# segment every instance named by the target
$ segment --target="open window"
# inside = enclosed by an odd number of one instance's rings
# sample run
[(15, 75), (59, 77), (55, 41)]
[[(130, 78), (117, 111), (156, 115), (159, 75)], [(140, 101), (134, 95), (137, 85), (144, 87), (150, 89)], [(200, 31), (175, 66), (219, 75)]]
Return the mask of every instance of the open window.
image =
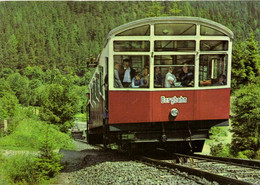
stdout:
[(208, 54), (206, 55), (200, 55), (199, 70), (199, 86), (222, 86), (227, 84), (227, 59), (228, 59), (227, 55), (219, 54), (211, 54), (213, 55)]
[(154, 87), (157, 88), (162, 88), (181, 87), (193, 87), (194, 85), (194, 71), (195, 59), (195, 55), (156, 55), (154, 59), (155, 66), (154, 69)]
[(150, 75), (150, 66), (149, 55), (115, 55), (114, 58), (114, 88), (149, 88), (150, 86), (150, 81), (149, 83)]

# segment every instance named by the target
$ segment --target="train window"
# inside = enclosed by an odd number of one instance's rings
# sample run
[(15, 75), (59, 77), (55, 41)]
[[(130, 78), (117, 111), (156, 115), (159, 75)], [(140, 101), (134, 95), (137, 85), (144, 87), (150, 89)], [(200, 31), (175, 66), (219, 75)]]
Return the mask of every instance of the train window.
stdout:
[(94, 100), (93, 96), (94, 98), (94, 96), (93, 92), (94, 94), (93, 90), (93, 86), (91, 84), (90, 86), (90, 97), (92, 105), (94, 101)]
[(104, 82), (103, 77), (103, 66), (99, 66), (99, 70), (100, 80), (100, 85), (99, 83), (100, 89), (100, 93), (103, 97), (103, 95), (104, 87), (103, 89), (104, 85), (103, 87)]
[(100, 78), (98, 73), (95, 75), (96, 79), (96, 86), (95, 84), (96, 90), (96, 98), (99, 99), (100, 97)]
[(114, 87), (117, 88), (149, 88), (149, 81), (150, 67), (149, 56), (145, 55), (115, 55), (114, 58)]
[(196, 35), (196, 25), (194, 24), (183, 24), (177, 23), (175, 24), (155, 24), (155, 35), (163, 36), (168, 35), (166, 36), (173, 35)]
[(187, 41), (177, 40), (179, 41), (174, 40), (171, 40), (167, 41), (155, 41), (155, 51), (195, 51), (196, 42), (194, 41)]
[(200, 55), (199, 72), (199, 86), (217, 86), (226, 85), (227, 81), (227, 57), (228, 59), (227, 55)]
[(142, 26), (127, 30), (116, 35), (117, 36), (149, 36), (150, 34), (150, 25), (144, 25), (146, 26)]
[(92, 94), (93, 96), (92, 95), (93, 99), (93, 102), (95, 102), (96, 96), (96, 82), (97, 81), (93, 80), (93, 84), (92, 89), (93, 90)]
[(145, 52), (146, 51), (150, 51), (150, 42), (148, 41), (114, 41), (114, 50), (115, 52), (130, 51), (141, 51)]
[(215, 29), (205, 26), (200, 26), (200, 35), (213, 36), (225, 36), (225, 34)]
[(227, 51), (228, 49), (228, 41), (214, 40), (204, 40), (200, 41), (200, 50), (203, 51)]
[(154, 74), (154, 86), (155, 88), (159, 88), (166, 87), (164, 88), (177, 87), (193, 87), (194, 85), (194, 72), (195, 56), (193, 55), (156, 55), (154, 59), (155, 63)]

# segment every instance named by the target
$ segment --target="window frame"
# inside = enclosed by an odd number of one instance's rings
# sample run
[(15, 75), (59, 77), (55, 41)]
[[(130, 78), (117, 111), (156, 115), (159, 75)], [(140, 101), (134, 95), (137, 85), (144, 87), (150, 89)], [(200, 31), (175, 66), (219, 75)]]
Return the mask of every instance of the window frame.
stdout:
[[(197, 23), (191, 23), (195, 25), (196, 35), (192, 35), (162, 36), (154, 35), (154, 25), (157, 23), (151, 23), (150, 32), (150, 36), (118, 36), (114, 35), (110, 37), (107, 47), (109, 47), (109, 61), (110, 59), (109, 68), (109, 84), (110, 82), (109, 90), (116, 91), (146, 91), (179, 90), (191, 90), (202, 89), (221, 88), (219, 87), (201, 87), (198, 85), (199, 79), (199, 56), (202, 54), (227, 54), (228, 56), (227, 67), (228, 65), (227, 78), (227, 86), (224, 88), (230, 87), (230, 83), (231, 55), (232, 41), (230, 37), (226, 35), (227, 36), (200, 36), (200, 27), (205, 24)], [(194, 72), (194, 87), (158, 88), (154, 88), (154, 78), (155, 68), (154, 57), (156, 55), (195, 55)], [(114, 74), (114, 55), (148, 55), (150, 58), (150, 67), (149, 71), (150, 77), (150, 88), (114, 88), (113, 76)], [(172, 40), (176, 40), (180, 41), (185, 40), (189, 41), (190, 40), (195, 41), (195, 51), (154, 51), (154, 41), (163, 41)], [(124, 41), (150, 41), (150, 52), (115, 52), (113, 49), (113, 41)], [(210, 40), (214, 41), (221, 40), (228, 41), (228, 51), (200, 51), (200, 40)]]

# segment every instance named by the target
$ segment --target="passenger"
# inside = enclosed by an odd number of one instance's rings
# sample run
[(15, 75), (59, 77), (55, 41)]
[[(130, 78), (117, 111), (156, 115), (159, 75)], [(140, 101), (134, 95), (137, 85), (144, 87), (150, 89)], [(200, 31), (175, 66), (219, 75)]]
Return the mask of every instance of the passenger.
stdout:
[(149, 87), (149, 82), (150, 78), (149, 73), (149, 69), (150, 68), (146, 67), (144, 69), (144, 77), (142, 78), (143, 84), (142, 88), (143, 87)]
[(155, 72), (154, 79), (155, 87), (162, 87), (162, 75), (160, 69), (160, 67), (156, 67)]
[(168, 69), (168, 73), (166, 74), (165, 81), (165, 88), (167, 88), (174, 87), (176, 82), (177, 82), (176, 78), (174, 74), (172, 74), (173, 72), (173, 67), (169, 67)]
[(123, 80), (122, 78), (123, 86), (125, 87), (129, 87), (131, 83), (131, 81), (135, 76), (135, 71), (130, 65), (130, 60), (128, 59), (124, 59), (123, 62), (124, 67)]
[(212, 85), (215, 86), (222, 85), (226, 85), (226, 76), (224, 74), (220, 74), (218, 78), (218, 82)]
[(132, 82), (131, 87), (134, 88), (138, 88), (142, 86), (144, 86), (143, 81), (143, 79), (141, 79), (141, 74), (138, 73), (132, 80)]
[(182, 70), (180, 74), (179, 73), (179, 78), (181, 82), (181, 85), (184, 87), (189, 87), (193, 86), (193, 77), (194, 79), (193, 74), (192, 72), (189, 72), (188, 66), (184, 65), (182, 68)]
[(114, 63), (114, 87), (117, 88), (123, 88), (122, 82), (121, 81), (119, 77), (119, 73), (118, 72), (120, 67), (119, 63), (115, 62)]

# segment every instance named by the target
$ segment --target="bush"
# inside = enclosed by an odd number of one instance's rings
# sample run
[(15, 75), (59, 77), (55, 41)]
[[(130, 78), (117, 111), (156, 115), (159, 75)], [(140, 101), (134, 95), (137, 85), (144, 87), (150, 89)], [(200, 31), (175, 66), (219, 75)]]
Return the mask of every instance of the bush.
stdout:
[(255, 152), (252, 150), (246, 150), (238, 152), (237, 156), (238, 158), (251, 159), (255, 157)]
[(54, 152), (53, 153), (54, 148), (49, 139), (48, 132), (47, 130), (47, 134), (45, 140), (46, 141), (43, 141), (42, 145), (40, 148), (40, 156), (35, 160), (37, 161), (36, 164), (39, 175), (43, 176), (42, 177), (42, 178), (47, 179), (51, 178), (57, 175), (62, 168), (60, 164), (61, 157), (62, 156), (58, 154)]
[(19, 154), (12, 156), (2, 161), (1, 166), (0, 166), (2, 178), (9, 182), (11, 184), (38, 184), (39, 180), (39, 177), (37, 173), (37, 169), (35, 167), (36, 161), (34, 156), (33, 155), (25, 154)]
[[(234, 93), (236, 97), (232, 105), (232, 111), (235, 115), (231, 116), (232, 122), (232, 130), (233, 134), (231, 146), (232, 151), (235, 155), (241, 152), (248, 157), (253, 158), (256, 156), (256, 153), (259, 149), (260, 143), (260, 101), (259, 97), (260, 87), (260, 77), (257, 77), (254, 81), (254, 83), (251, 83), (246, 86), (244, 86), (239, 90)], [(249, 151), (254, 151), (255, 153), (253, 156)]]
[(223, 157), (231, 157), (230, 150), (230, 144), (217, 143), (219, 144), (215, 145), (212, 144), (210, 148), (210, 154), (214, 156)]
[(69, 80), (65, 79), (63, 79), (60, 84), (53, 84), (46, 86), (46, 90), (42, 100), (43, 100), (40, 110), (40, 117), (42, 120), (47, 122), (58, 126), (62, 132), (67, 132), (69, 128), (71, 128), (73, 124), (73, 119), (75, 114), (78, 112), (79, 108), (79, 98), (77, 94), (74, 94), (72, 89), (74, 89), (71, 85)]

